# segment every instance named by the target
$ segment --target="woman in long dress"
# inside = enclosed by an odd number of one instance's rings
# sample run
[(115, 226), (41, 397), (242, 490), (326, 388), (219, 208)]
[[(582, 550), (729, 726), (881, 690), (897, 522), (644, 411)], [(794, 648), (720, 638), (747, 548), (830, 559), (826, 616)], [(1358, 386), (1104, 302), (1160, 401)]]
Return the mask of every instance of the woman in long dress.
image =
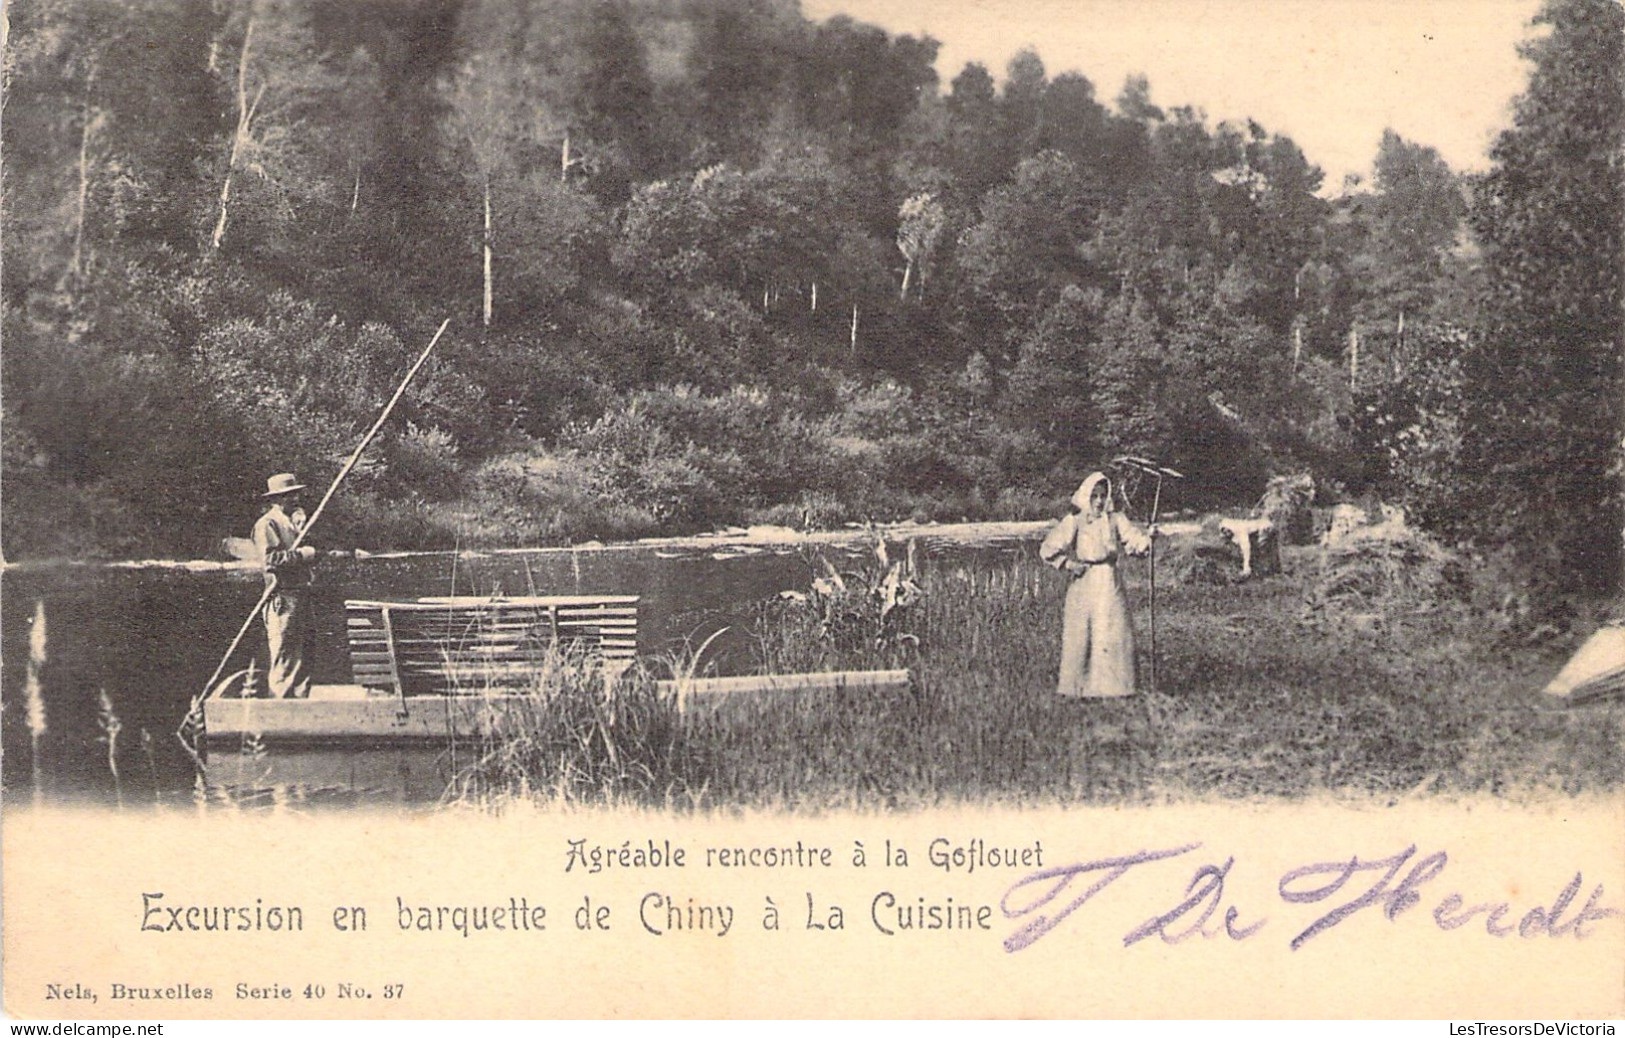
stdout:
[(1155, 526), (1148, 537), (1112, 507), (1111, 485), (1104, 473), (1096, 472), (1087, 477), (1072, 498), (1073, 510), (1050, 531), (1040, 547), (1041, 559), (1072, 576), (1065, 603), (1058, 694), (1071, 697), (1117, 697), (1135, 693), (1135, 654), (1132, 622), (1117, 561), (1121, 554), (1143, 555), (1149, 551)]

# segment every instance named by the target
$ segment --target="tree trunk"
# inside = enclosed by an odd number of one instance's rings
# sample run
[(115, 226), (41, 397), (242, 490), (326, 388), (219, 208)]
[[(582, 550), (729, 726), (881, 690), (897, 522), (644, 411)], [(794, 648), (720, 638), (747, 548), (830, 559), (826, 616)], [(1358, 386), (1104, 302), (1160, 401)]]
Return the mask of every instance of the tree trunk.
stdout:
[(78, 165), (78, 190), (74, 241), (70, 271), (76, 282), (83, 274), (83, 244), (88, 202), (88, 194), (90, 181), (89, 158), (89, 142), (92, 131), (92, 114), (87, 100), (84, 110)]
[(902, 301), (906, 300), (914, 265), (912, 257), (906, 257), (906, 263), (899, 295), (899, 300)]
[(1350, 383), (1352, 388), (1357, 380), (1359, 361), (1360, 338), (1357, 327), (1350, 328), (1349, 339), (1349, 359)]
[(254, 112), (264, 91), (263, 83), (252, 104), (248, 103), (246, 90), (248, 66), (254, 21), (251, 14), (246, 27), (238, 64), (236, 94), (238, 117), (220, 195), (218, 216), (211, 238), (211, 251), (219, 249), (226, 231), (233, 174), (243, 145), (249, 135)]
[(484, 178), (483, 203), (483, 324), (488, 329), (491, 323), (493, 308), (492, 220), (491, 215), (491, 192), (489, 175)]
[(818, 302), (818, 288), (816, 280), (811, 282), (810, 305), (811, 312), (816, 313)]
[(1293, 370), (1296, 371), (1300, 363), (1303, 344), (1302, 337), (1302, 324), (1296, 321), (1293, 326)]
[(852, 314), (850, 333), (850, 349), (853, 356), (855, 356), (857, 348), (858, 327), (859, 313), (857, 304), (854, 302)]
[(572, 162), (570, 155), (570, 138), (567, 132), (564, 136), (561, 149), (560, 172), (560, 179), (561, 183), (567, 182), (568, 171)]
[(358, 208), (360, 187), (361, 178), (359, 165), (356, 167), (354, 178), (354, 184), (350, 208), (350, 212), (354, 214)]

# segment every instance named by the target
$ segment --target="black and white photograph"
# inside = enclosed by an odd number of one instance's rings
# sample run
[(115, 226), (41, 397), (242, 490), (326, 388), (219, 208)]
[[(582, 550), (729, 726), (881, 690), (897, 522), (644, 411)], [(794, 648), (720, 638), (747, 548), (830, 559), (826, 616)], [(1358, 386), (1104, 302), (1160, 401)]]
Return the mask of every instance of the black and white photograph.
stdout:
[[(16, 1017), (1075, 1016), (1439, 1017), (1472, 1009), (1420, 993), (1443, 947), (1488, 946), (1499, 1017), (1602, 1019), (1625, 1010), (1625, 413), (1625, 8), (1611, 0), (192, 0), (8, 0), (0, 120), (0, 641), (6, 1012)], [(339, 957), (333, 930), (502, 961), (443, 883), (396, 895), (420, 855), (476, 889), (528, 839), (546, 895), (478, 914), (507, 942), (547, 918), (554, 951), (616, 920), (615, 939), (815, 940), (876, 945), (853, 961), (941, 974), (892, 1000), (719, 992), (706, 1009), (622, 991), (599, 1006), (496, 986), (489, 1003), (434, 1001), (378, 973), (360, 1004), (334, 1003), (339, 983), (237, 984), (234, 975), (37, 977), (29, 959), (64, 973), (105, 901), (108, 961), (254, 958), (297, 938)], [(1075, 939), (1112, 883), (1131, 904), (1100, 940), (1124, 973), (1266, 944), (1299, 966), (1351, 933), (1421, 967), (1415, 991), (1276, 1003), (1267, 984), (1212, 1000), (1102, 1001), (1020, 989), (978, 1004), (962, 980)], [(58, 930), (37, 921), (57, 866), (108, 894)], [(1221, 836), (1272, 846), (1259, 817), (1281, 818), (1279, 858), (1256, 866), (1269, 909), (1227, 898), (1254, 863)], [(185, 894), (192, 843), (250, 870)], [(149, 831), (129, 874), (71, 849)], [(1520, 836), (1587, 818), (1581, 853)], [(708, 985), (758, 975), (706, 944)], [(671, 877), (704, 871), (732, 903), (695, 901)], [(308, 907), (342, 888), (371, 911)], [(376, 825), (397, 854), (351, 843)], [(817, 868), (849, 904), (824, 904)]]

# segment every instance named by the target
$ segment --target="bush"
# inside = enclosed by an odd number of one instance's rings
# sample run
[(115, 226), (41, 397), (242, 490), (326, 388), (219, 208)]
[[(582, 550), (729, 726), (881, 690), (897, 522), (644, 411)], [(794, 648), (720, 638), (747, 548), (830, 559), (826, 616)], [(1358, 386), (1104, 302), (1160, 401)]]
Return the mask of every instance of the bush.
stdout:
[(858, 516), (850, 504), (835, 495), (823, 492), (805, 492), (794, 501), (777, 504), (754, 510), (748, 514), (748, 519), (754, 524), (782, 526), (805, 531), (833, 529)]
[(921, 434), (888, 439), (881, 444), (881, 477), (887, 485), (913, 493), (944, 497), (965, 493), (973, 487), (974, 479), (966, 472), (958, 459), (942, 447), (940, 437)]
[(454, 532), (441, 527), (436, 521), (433, 507), (416, 496), (390, 497), (365, 487), (352, 487), (336, 495), (320, 530), (312, 534), (313, 540), (324, 545), (365, 545), (374, 550), (430, 550), (452, 548), (456, 542)]
[(607, 501), (622, 502), (647, 511), (662, 525), (691, 528), (740, 520), (748, 511), (798, 501), (805, 494), (839, 492), (845, 470), (829, 444), (779, 395), (739, 388), (720, 396), (708, 396), (688, 386), (642, 393), (588, 425), (574, 428), (565, 437), (567, 444), (578, 452), (590, 474), (594, 492)]
[(388, 487), (396, 492), (417, 490), (436, 500), (449, 500), (463, 492), (463, 466), (456, 443), (448, 433), (438, 428), (422, 429), (408, 422), (405, 432), (392, 439), (388, 445)]
[(719, 497), (717, 486), (704, 469), (706, 460), (692, 444), (673, 439), (663, 427), (634, 402), (630, 407), (608, 413), (590, 425), (573, 430), (566, 439), (580, 455), (592, 494), (603, 501), (628, 505), (648, 513), (656, 523), (684, 525), (710, 518)]
[(573, 543), (596, 539), (629, 539), (653, 533), (658, 527), (652, 514), (627, 504), (606, 501), (594, 492), (588, 468), (574, 455), (519, 452), (500, 456), (481, 465), (467, 478), (468, 490), (461, 500), (433, 508), (435, 528), (448, 532), (463, 545), (530, 546)]
[(836, 412), (831, 418), (832, 430), (838, 435), (877, 439), (900, 436), (919, 431), (919, 405), (908, 388), (886, 379), (870, 386), (844, 380), (837, 385)]
[(523, 329), (489, 337), (477, 350), (468, 350), (459, 363), (489, 403), (484, 413), (495, 430), (546, 439), (556, 436), (573, 424), (590, 420), (603, 412), (608, 391), (596, 368), (616, 366), (613, 361), (603, 362), (605, 347), (591, 330), (580, 331), (571, 336), (539, 336)]

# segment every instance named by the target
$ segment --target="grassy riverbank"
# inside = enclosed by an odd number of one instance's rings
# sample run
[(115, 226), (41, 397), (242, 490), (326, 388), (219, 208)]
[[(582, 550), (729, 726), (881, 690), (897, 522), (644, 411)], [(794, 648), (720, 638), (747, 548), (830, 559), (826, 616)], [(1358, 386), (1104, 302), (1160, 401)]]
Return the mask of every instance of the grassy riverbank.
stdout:
[[(1469, 794), (1524, 797), (1618, 789), (1625, 781), (1620, 751), (1625, 712), (1619, 703), (1577, 710), (1549, 709), (1536, 691), (1561, 661), (1564, 643), (1513, 647), (1463, 604), (1350, 621), (1305, 613), (1321, 565), (1317, 552), (1290, 553), (1284, 576), (1235, 584), (1180, 581), (1159, 570), (1159, 690), (1121, 701), (1064, 701), (1053, 694), (1063, 586), (1058, 576), (1028, 559), (942, 564), (920, 574), (925, 594), (903, 620), (879, 629), (855, 585), (844, 613), (784, 599), (762, 605), (753, 628), (763, 669), (785, 671), (910, 666), (919, 680), (911, 694), (738, 699), (681, 716), (646, 683), (617, 698), (568, 694), (514, 724), (454, 791), (460, 799), (496, 804), (513, 795), (678, 806), (755, 805), (801, 809), (921, 806), (955, 801), (1133, 803), (1248, 798), (1451, 796)], [(1142, 671), (1148, 648), (1143, 572), (1127, 574), (1141, 632)]]

